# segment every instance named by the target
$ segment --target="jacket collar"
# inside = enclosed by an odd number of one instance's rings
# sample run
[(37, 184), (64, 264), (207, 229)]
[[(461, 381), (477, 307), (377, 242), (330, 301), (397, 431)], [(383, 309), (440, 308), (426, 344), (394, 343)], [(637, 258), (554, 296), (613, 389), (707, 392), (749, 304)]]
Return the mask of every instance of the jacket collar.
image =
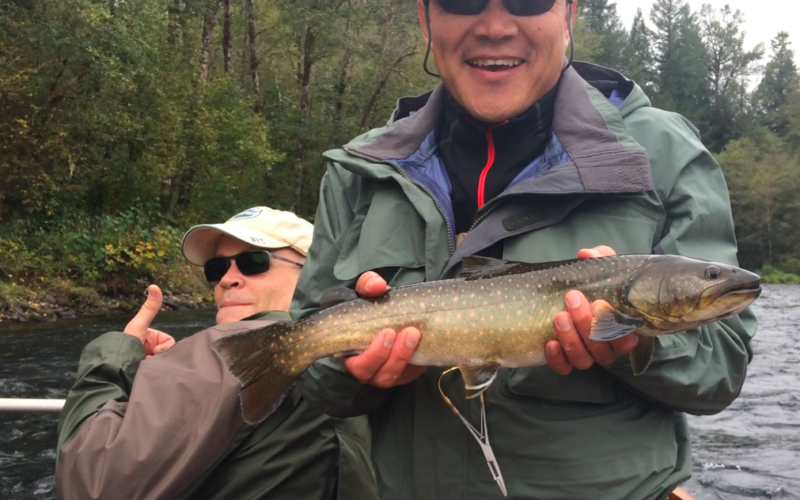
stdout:
[[(531, 181), (536, 181), (537, 187), (533, 190), (556, 191), (563, 188), (565, 181), (570, 185), (569, 192), (608, 193), (642, 192), (654, 189), (646, 150), (628, 134), (617, 106), (583, 78), (578, 70), (590, 76), (596, 75), (599, 67), (576, 63), (564, 72), (556, 97), (553, 121), (553, 142), (557, 142), (566, 154), (562, 156), (560, 164), (541, 179), (529, 179), (518, 184), (512, 189), (520, 190), (533, 187)], [(369, 134), (344, 147), (348, 153), (378, 162), (393, 163), (407, 158), (419, 150), (428, 136), (434, 132), (441, 117), (446, 92), (440, 84), (426, 99), (422, 96), (412, 101), (401, 101), (391, 123), (379, 134)], [(413, 106), (422, 103), (422, 107), (414, 112)]]

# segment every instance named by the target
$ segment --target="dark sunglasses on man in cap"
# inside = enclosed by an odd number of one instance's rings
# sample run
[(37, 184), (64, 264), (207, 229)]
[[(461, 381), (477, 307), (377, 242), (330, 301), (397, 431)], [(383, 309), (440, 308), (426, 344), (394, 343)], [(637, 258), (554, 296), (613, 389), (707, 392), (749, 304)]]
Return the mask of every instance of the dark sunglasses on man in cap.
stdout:
[[(556, 0), (503, 0), (503, 5), (509, 13), (515, 16), (536, 16), (548, 12), (553, 6)], [(433, 0), (445, 11), (452, 14), (463, 15), (476, 15), (481, 13), (488, 5), (491, 0)], [(432, 0), (422, 0), (425, 5), (429, 4)]]
[(219, 282), (225, 275), (231, 266), (231, 260), (235, 261), (237, 267), (242, 274), (246, 276), (253, 276), (267, 272), (270, 268), (271, 260), (274, 259), (290, 263), (302, 268), (304, 264), (281, 257), (264, 250), (258, 250), (243, 252), (233, 256), (220, 256), (214, 257), (206, 261), (204, 265), (204, 270), (205, 278), (211, 283)]

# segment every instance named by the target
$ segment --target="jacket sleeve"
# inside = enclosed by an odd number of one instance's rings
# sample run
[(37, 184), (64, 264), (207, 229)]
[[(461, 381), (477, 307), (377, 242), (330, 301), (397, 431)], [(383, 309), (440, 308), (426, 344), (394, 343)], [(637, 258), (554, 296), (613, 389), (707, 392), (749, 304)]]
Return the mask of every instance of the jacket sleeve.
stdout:
[[(747, 366), (752, 357), (750, 342), (756, 330), (756, 319), (749, 308), (738, 315), (694, 330), (658, 337), (652, 363), (644, 374), (633, 376), (628, 356), (620, 357), (609, 369), (632, 389), (644, 397), (667, 407), (693, 414), (713, 414), (724, 410), (738, 395), (744, 382)], [(677, 254), (734, 265), (738, 265), (736, 255), (737, 249), (727, 187), (720, 167), (694, 134), (684, 127), (685, 134), (679, 148), (687, 157), (669, 191), (659, 193), (666, 210), (666, 223), (662, 238), (655, 248), (656, 253)]]
[[(355, 220), (353, 209), (345, 194), (345, 183), (341, 177), (341, 171), (334, 165), (330, 165), (321, 182), (320, 200), (315, 220), (312, 244), (297, 286), (292, 306), (292, 315), (296, 319), (306, 316), (318, 310), (321, 296), (327, 290), (343, 286), (355, 287), (355, 280), (339, 281), (334, 274), (334, 266), (341, 250), (343, 241)], [(346, 371), (341, 359), (327, 358), (316, 362), (303, 374), (299, 386), (301, 393), (311, 406), (334, 417), (345, 418), (365, 414), (376, 409), (389, 399), (393, 391), (363, 384)]]
[[(62, 500), (124, 499), (182, 499), (225, 453), (242, 423), (238, 401), (239, 384), (209, 347), (210, 342), (219, 337), (231, 323), (206, 330), (180, 342), (167, 352), (146, 360), (141, 342), (132, 336), (117, 332), (107, 333), (86, 346), (81, 357), (77, 380), (70, 392), (59, 421), (59, 437), (56, 482)], [(264, 322), (247, 322), (255, 326)]]

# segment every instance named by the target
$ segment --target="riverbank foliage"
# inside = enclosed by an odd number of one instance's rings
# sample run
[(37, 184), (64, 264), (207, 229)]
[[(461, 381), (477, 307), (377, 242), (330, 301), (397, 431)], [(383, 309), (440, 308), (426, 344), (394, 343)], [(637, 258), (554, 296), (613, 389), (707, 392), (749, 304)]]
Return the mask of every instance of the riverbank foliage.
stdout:
[[(398, 96), (425, 92), (437, 83), (421, 70), (425, 46), (418, 27), (416, 0), (9, 0), (0, 4), (0, 280), (22, 286), (58, 279), (111, 294), (132, 292), (148, 281), (197, 284), (180, 255), (181, 232), (194, 223), (223, 220), (244, 208), (260, 204), (292, 210), (312, 219), (322, 170), (320, 153), (386, 121)], [(648, 18), (639, 13), (631, 23), (623, 23), (609, 0), (583, 0), (575, 34), (575, 58), (617, 68), (638, 82), (657, 106), (682, 113), (696, 124), (706, 145), (717, 155), (729, 182), (743, 265), (751, 269), (778, 269), (800, 275), (800, 198), (800, 95), (791, 41), (785, 33), (777, 34), (770, 47), (745, 48), (742, 14), (727, 8), (692, 11), (685, 0), (655, 0)]]

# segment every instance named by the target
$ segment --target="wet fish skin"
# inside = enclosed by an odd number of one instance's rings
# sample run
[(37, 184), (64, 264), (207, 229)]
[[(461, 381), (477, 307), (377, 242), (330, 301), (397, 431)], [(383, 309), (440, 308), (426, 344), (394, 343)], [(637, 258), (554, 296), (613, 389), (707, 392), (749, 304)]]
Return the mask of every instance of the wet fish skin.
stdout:
[(475, 397), (491, 385), (499, 368), (545, 365), (544, 345), (557, 337), (552, 323), (556, 314), (564, 309), (564, 294), (573, 288), (582, 291), (590, 301), (604, 299), (612, 308), (596, 314), (590, 338), (604, 342), (632, 333), (640, 335), (639, 345), (630, 355), (635, 374), (645, 370), (652, 355), (655, 336), (694, 328), (740, 312), (757, 298), (760, 291), (759, 276), (734, 267), (678, 256), (625, 255), (612, 257), (539, 264), (518, 263), (480, 257), (467, 257), (461, 274), (457, 278), (398, 287), (377, 298), (356, 297), (353, 291), (340, 289), (322, 300), (337, 303), (296, 323), (284, 322), (217, 340), (212, 346), (242, 383), (241, 400), (245, 421), (258, 424), (276, 409), (294, 381), (313, 361), (332, 355), (365, 351), (379, 331), (387, 327), (397, 331), (413, 325), (423, 333), (410, 364), (429, 366), (460, 366), (468, 397)]

